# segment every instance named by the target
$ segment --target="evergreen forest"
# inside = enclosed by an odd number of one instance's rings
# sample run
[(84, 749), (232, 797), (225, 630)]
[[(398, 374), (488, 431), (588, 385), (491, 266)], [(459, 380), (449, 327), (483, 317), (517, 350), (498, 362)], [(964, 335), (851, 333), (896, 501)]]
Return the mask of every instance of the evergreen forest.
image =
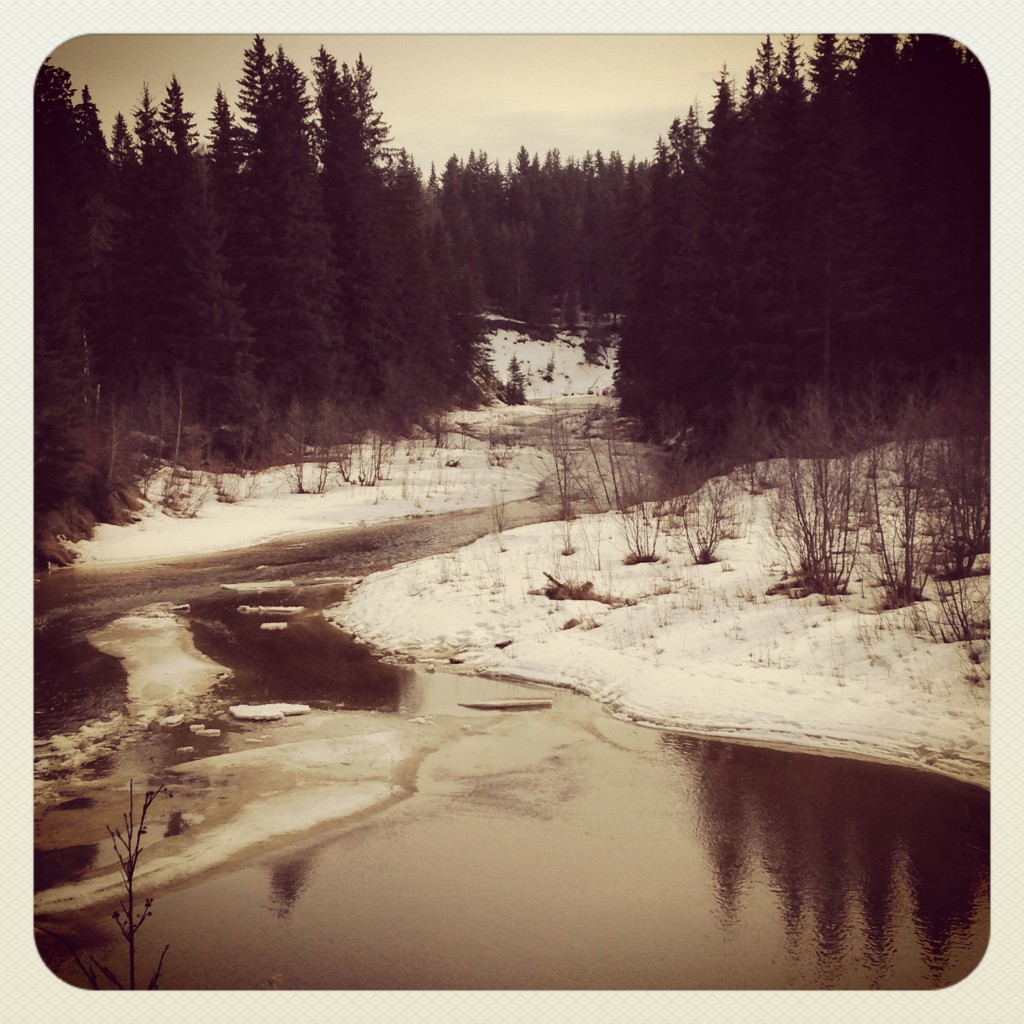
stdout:
[(478, 150), (425, 170), (393, 139), (364, 58), (345, 64), (322, 48), (302, 66), (257, 36), (240, 57), (238, 98), (185, 96), (176, 78), (156, 94), (141, 84), (137, 106), (104, 126), (87, 87), (48, 60), (37, 73), (34, 116), (35, 509), (38, 551), (53, 557), (46, 538), (85, 536), (92, 523), (127, 516), (139, 454), (250, 468), (271, 461), (284, 428), (310, 438), (383, 424), (396, 434), (436, 412), (491, 400), (500, 389), (488, 360), (485, 311), (544, 330), (582, 327), (618, 337), (617, 390), (622, 410), (655, 439), (683, 436), (704, 453), (723, 450), (739, 415), (755, 406), (769, 419), (815, 386), (838, 400), (869, 387), (885, 401), (907, 389), (987, 380), (989, 353), (989, 92), (984, 72), (972, 54), (944, 36), (820, 36), (804, 52), (794, 36), (763, 39), (754, 65), (738, 77), (723, 67), (710, 109), (681, 111), (646, 156), (531, 154), (524, 147), (505, 167)]

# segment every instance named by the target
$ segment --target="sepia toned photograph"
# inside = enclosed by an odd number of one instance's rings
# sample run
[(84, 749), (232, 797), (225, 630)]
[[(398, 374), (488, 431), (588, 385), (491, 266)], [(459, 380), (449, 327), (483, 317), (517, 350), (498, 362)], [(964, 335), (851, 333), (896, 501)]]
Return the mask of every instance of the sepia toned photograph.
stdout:
[(991, 138), (989, 81), (980, 56), (956, 38), (931, 34), (261, 34), (81, 35), (56, 45), (35, 75), (33, 116), (33, 941), (42, 965), (69, 990), (512, 991), (922, 991), (955, 987), (983, 962), (990, 931)]

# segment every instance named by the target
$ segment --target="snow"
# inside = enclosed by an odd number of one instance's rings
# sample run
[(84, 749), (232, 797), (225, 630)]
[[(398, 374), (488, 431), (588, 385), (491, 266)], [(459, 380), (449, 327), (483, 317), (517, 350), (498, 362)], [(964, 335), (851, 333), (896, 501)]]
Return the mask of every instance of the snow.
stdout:
[[(769, 525), (770, 494), (742, 493), (742, 527), (719, 547), (717, 563), (695, 566), (677, 528), (666, 519), (656, 562), (624, 565), (628, 546), (617, 514), (583, 516), (569, 525), (572, 553), (566, 557), (565, 523), (539, 524), (488, 536), (465, 548), (395, 567), (367, 578), (325, 614), (364, 642), (432, 664), (458, 657), (462, 671), (567, 687), (607, 705), (612, 713), (644, 724), (733, 740), (812, 748), (835, 754), (879, 758), (987, 786), (990, 762), (988, 644), (940, 644), (922, 627), (921, 616), (935, 615), (934, 599), (908, 609), (880, 610), (879, 594), (865, 574), (856, 576), (850, 594), (827, 603), (816, 597), (767, 596), (784, 563)], [(151, 505), (138, 525), (102, 528), (94, 540), (79, 545), (83, 560), (110, 562), (226, 549), (285, 535), (490, 504), (533, 494), (551, 469), (548, 456), (511, 438), (496, 459), (493, 439), (565, 402), (561, 392), (574, 394), (573, 404), (608, 401), (584, 392), (611, 386), (611, 368), (584, 366), (578, 340), (566, 335), (544, 343), (505, 327), (492, 330), (493, 362), (500, 377), (513, 352), (527, 374), (528, 405), (459, 412), (450, 416), (448, 446), (434, 448), (432, 440), (398, 442), (387, 479), (374, 488), (335, 483), (323, 494), (291, 494), (285, 466), (245, 480), (246, 493), (230, 504), (209, 499), (192, 519), (173, 519)], [(123, 659), (128, 670), (130, 706), (166, 717), (183, 697), (204, 691), (218, 671), (192, 648), (187, 630), (167, 605), (120, 619), (91, 637), (98, 647)], [(124, 731), (124, 723), (112, 718), (69, 737), (55, 737), (39, 761), (80, 762)], [(553, 601), (542, 593), (546, 572), (560, 580), (593, 583), (593, 600)], [(223, 584), (239, 593), (292, 589), (293, 580)], [(298, 605), (241, 606), (252, 613), (288, 617)], [(553, 359), (554, 383), (538, 379)]]
[[(490, 536), (452, 554), (432, 556), (371, 575), (326, 615), (365, 642), (428, 662), (459, 658), (460, 670), (567, 687), (606, 704), (614, 714), (649, 725), (733, 740), (813, 748), (832, 753), (882, 759), (987, 786), (990, 760), (987, 646), (937, 642), (920, 626), (929, 602), (913, 609), (879, 610), (879, 595), (863, 578), (834, 602), (766, 593), (780, 579), (780, 556), (767, 518), (771, 494), (746, 495), (740, 536), (722, 542), (717, 563), (695, 566), (678, 531), (665, 522), (656, 562), (626, 565), (627, 545), (616, 513), (582, 517), (571, 523), (572, 556), (565, 556), (564, 523), (538, 524)], [(597, 600), (555, 601), (542, 594), (546, 571), (561, 581), (592, 582)]]
[[(92, 538), (69, 545), (81, 563), (138, 561), (239, 549), (284, 537), (367, 525), (395, 519), (489, 506), (494, 500), (512, 501), (532, 496), (550, 465), (537, 449), (521, 444), (512, 423), (538, 419), (548, 413), (544, 403), (577, 395), (576, 402), (604, 393), (613, 386), (612, 358), (606, 355), (599, 366), (586, 363), (580, 337), (568, 332), (557, 333), (552, 341), (540, 341), (521, 331), (495, 327), (488, 333), (494, 371), (501, 380), (507, 379), (509, 361), (514, 353), (526, 378), (525, 395), (532, 405), (464, 410), (448, 415), (448, 433), (440, 438), (401, 439), (387, 449), (382, 480), (370, 487), (343, 480), (340, 461), (328, 463), (323, 493), (316, 493), (320, 468), (309, 460), (302, 470), (303, 493), (297, 493), (297, 467), (286, 464), (247, 474), (191, 471), (175, 476), (167, 464), (141, 484), (145, 499), (137, 522), (126, 526), (98, 524)], [(355, 468), (370, 461), (371, 443), (353, 446), (350, 461)], [(257, 585), (223, 584), (235, 590), (289, 588), (292, 581), (271, 581)], [(172, 495), (178, 515), (167, 512), (162, 501)], [(550, 365), (552, 381), (543, 380)]]
[[(71, 545), (81, 563), (137, 561), (237, 549), (289, 536), (363, 526), (390, 520), (488, 506), (497, 493), (509, 501), (532, 496), (545, 473), (544, 461), (533, 448), (509, 447), (501, 464), (491, 456), (489, 443), (461, 435), (449, 435), (447, 447), (435, 447), (433, 439), (399, 441), (381, 479), (375, 486), (362, 486), (342, 480), (337, 462), (330, 464), (328, 482), (323, 493), (295, 493), (294, 467), (279, 466), (248, 475), (193, 472), (195, 497), (187, 517), (169, 515), (160, 502), (171, 479), (167, 466), (149, 482), (139, 520), (129, 526), (97, 525), (93, 538)], [(487, 414), (468, 412), (458, 417), (469, 425), (488, 421)], [(315, 487), (316, 466), (306, 463), (305, 484), (307, 491)]]
[[(550, 342), (531, 338), (527, 333), (506, 329), (496, 329), (488, 336), (492, 349), (492, 365), (500, 381), (507, 381), (510, 358), (515, 357), (525, 378), (524, 395), (528, 401), (551, 399), (573, 395), (599, 395), (613, 387), (613, 372), (610, 359), (605, 358), (600, 365), (588, 363), (585, 358), (580, 338), (568, 332), (558, 332)], [(551, 381), (544, 379), (549, 374)]]

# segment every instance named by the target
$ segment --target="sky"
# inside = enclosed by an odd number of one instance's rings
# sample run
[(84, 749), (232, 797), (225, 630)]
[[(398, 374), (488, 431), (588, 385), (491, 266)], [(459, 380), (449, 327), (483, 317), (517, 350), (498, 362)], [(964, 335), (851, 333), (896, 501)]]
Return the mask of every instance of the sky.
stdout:
[[(354, 64), (360, 53), (372, 71), (378, 109), (391, 128), (392, 145), (405, 148), (426, 173), (433, 162), (439, 172), (453, 153), (463, 158), (482, 151), (504, 168), (522, 146), (541, 157), (556, 147), (563, 157), (618, 151), (625, 160), (649, 158), (675, 116), (684, 116), (692, 103), (706, 113), (723, 65), (741, 83), (763, 35), (603, 34), (465, 34), (264, 35), (271, 52), (278, 47), (310, 78), (312, 60), (321, 45), (341, 63)], [(61, 43), (51, 53), (53, 62), (69, 71), (77, 91), (87, 84), (107, 135), (119, 110), (130, 124), (145, 82), (158, 103), (175, 74), (199, 129), (205, 133), (218, 85), (234, 104), (245, 51), (252, 43), (252, 35), (109, 34), (80, 36)], [(799, 37), (809, 54), (814, 37)], [(779, 34), (772, 39), (780, 49), (784, 38)]]

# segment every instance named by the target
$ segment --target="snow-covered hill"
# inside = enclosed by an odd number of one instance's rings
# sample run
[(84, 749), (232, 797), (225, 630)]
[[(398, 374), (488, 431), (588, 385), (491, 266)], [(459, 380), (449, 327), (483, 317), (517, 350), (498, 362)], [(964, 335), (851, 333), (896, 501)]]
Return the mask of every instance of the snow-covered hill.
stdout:
[[(613, 387), (614, 345), (598, 354), (596, 362), (588, 361), (584, 351), (583, 340), (578, 334), (566, 331), (558, 332), (550, 342), (531, 337), (523, 325), (522, 329), (507, 326), (493, 327), (488, 336), (492, 351), (492, 365), (497, 378), (503, 383), (508, 380), (510, 361), (515, 358), (524, 377), (524, 394), (527, 401), (551, 399), (572, 395), (600, 395)], [(503, 325), (510, 321), (501, 320)]]

